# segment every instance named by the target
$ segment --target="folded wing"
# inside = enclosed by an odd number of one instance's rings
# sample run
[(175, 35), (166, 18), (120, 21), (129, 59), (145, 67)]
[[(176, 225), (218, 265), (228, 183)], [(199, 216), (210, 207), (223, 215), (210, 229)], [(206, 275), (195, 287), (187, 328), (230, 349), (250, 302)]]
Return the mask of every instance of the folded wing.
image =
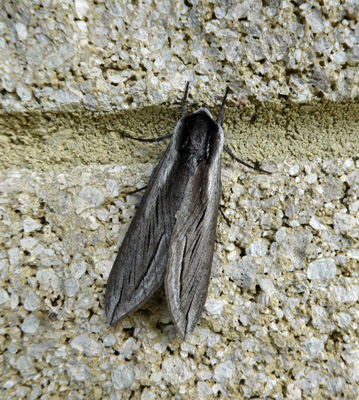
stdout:
[(165, 275), (168, 255), (168, 248), (173, 227), (175, 223), (175, 214), (180, 204), (181, 199), (176, 190), (172, 189), (171, 184), (172, 180), (167, 177), (176, 174), (177, 168), (176, 153), (170, 145), (151, 177), (145, 193), (123, 241), (108, 280), (105, 298), (105, 308), (109, 323), (113, 325), (138, 308), (161, 286)]
[(182, 336), (185, 337), (194, 329), (201, 314), (206, 300), (213, 256), (219, 201), (221, 192), (220, 173), (220, 159), (209, 169), (205, 162), (198, 166), (195, 174), (191, 177), (187, 184), (186, 193), (176, 217), (176, 222), (169, 247), (168, 263), (165, 284), (168, 303), (173, 320)]

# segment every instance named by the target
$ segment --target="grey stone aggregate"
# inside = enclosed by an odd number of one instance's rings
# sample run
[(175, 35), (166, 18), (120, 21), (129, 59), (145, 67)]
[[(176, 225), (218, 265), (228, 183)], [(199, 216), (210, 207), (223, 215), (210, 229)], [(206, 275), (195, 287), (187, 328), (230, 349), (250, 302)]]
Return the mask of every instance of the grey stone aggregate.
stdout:
[(97, 4), (82, 0), (70, 2), (57, 2), (21, 0), (15, 3), (3, 1), (0, 10), (1, 91), (0, 96), (3, 111), (14, 112), (35, 109), (65, 111), (69, 109), (106, 110), (172, 102), (187, 80), (195, 81), (199, 98), (213, 104), (213, 92), (222, 92), (226, 81), (234, 93), (233, 99), (238, 105), (244, 99), (251, 98), (264, 102), (283, 96), (294, 102), (307, 102), (321, 97), (331, 101), (356, 99), (358, 95), (359, 33), (359, 6), (357, 1), (338, 2), (333, 0), (325, 2), (262, 2), (250, 0), (222, 2), (182, 1), (127, 2), (111, 0)]
[[(358, 257), (358, 181), (353, 179), (359, 166), (357, 161), (333, 159), (276, 164), (269, 162), (262, 165), (274, 173), (268, 176), (244, 169), (233, 163), (224, 167), (222, 206), (231, 226), (219, 217), (214, 267), (204, 312), (194, 332), (184, 341), (177, 335), (162, 294), (158, 294), (139, 310), (114, 327), (109, 327), (103, 308), (103, 300), (106, 281), (118, 248), (142, 194), (128, 195), (125, 188), (145, 186), (151, 169), (147, 164), (130, 167), (112, 166), (85, 166), (36, 172), (24, 169), (3, 171), (0, 176), (1, 206), (0, 295), (1, 309), (0, 322), (3, 371), (1, 378), (2, 398), (51, 398), (57, 395), (81, 398), (168, 398), (175, 388), (177, 398), (214, 398), (219, 395), (236, 398), (249, 396), (281, 398), (357, 398), (359, 377), (358, 303), (359, 299)], [(338, 190), (335, 181), (347, 185), (346, 191)]]

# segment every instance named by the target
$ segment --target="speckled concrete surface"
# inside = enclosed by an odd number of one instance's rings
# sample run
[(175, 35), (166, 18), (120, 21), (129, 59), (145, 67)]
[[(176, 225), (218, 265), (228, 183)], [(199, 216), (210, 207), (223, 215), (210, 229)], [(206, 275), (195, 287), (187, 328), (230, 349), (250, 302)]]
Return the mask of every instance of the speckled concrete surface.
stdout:
[[(358, 86), (359, 74), (359, 2), (256, 1), (208, 2), (194, 0), (141, 2), (71, 0), (58, 2), (5, 0), (0, 3), (0, 393), (1, 399), (186, 399), (190, 398), (357, 399), (359, 395), (359, 274), (359, 134)], [(120, 133), (157, 137), (171, 132), (177, 120), (184, 84), (191, 79), (189, 109), (208, 106), (215, 116), (226, 85), (230, 88), (224, 123), (226, 142), (239, 156), (274, 172), (269, 176), (244, 169), (224, 158), (222, 206), (231, 226), (219, 217), (213, 270), (206, 307), (195, 331), (184, 342), (179, 338), (170, 319), (163, 293), (158, 293), (143, 308), (110, 329), (103, 310), (104, 289), (112, 263), (141, 195), (127, 195), (132, 189), (145, 185), (166, 144), (145, 145), (122, 138)]]
[(223, 203), (225, 215), (232, 222), (230, 227), (220, 217), (212, 278), (204, 313), (193, 333), (185, 341), (181, 340), (171, 322), (163, 294), (157, 295), (143, 308), (110, 329), (103, 310), (104, 288), (113, 260), (141, 195), (125, 195), (125, 188), (144, 186), (152, 170), (148, 164), (130, 168), (120, 165), (65, 168), (60, 171), (35, 172), (28, 170), (9, 170), (0, 174), (1, 234), (0, 270), (2, 398), (133, 398), (145, 400), (160, 398), (213, 398), (218, 396), (238, 398), (339, 398), (354, 399), (358, 397), (359, 365), (358, 305), (359, 281), (357, 266), (359, 258), (359, 162), (330, 160), (312, 162), (266, 163), (262, 165), (275, 172), (270, 176), (246, 170), (236, 165), (227, 165), (223, 172)]
[(199, 89), (197, 99), (208, 103), (213, 93), (223, 91), (226, 81), (236, 94), (237, 101), (250, 97), (263, 102), (280, 96), (295, 101), (306, 102), (320, 97), (333, 101), (353, 99), (358, 96), (359, 69), (359, 2), (355, 0), (341, 2), (330, 0), (323, 3), (315, 1), (260, 1), (254, 0), (234, 1), (181, 1), (161, 0), (137, 2), (109, 0), (94, 3), (83, 0), (53, 2), (47, 1), (17, 1), (3, 0), (0, 7), (0, 48), (2, 57), (0, 67), (2, 108), (12, 112), (32, 108), (67, 111), (71, 108), (77, 109), (100, 110), (158, 104), (178, 98), (179, 92), (188, 80), (194, 81)]

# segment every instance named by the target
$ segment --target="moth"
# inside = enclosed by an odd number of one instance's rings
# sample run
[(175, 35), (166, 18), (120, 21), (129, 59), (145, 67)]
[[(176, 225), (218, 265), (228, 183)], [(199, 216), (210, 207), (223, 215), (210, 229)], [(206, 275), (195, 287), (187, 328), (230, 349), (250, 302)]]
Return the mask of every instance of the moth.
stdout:
[(108, 279), (105, 297), (105, 309), (110, 325), (114, 325), (128, 315), (136, 310), (152, 296), (157, 289), (164, 283), (169, 310), (173, 321), (180, 335), (184, 338), (194, 329), (201, 315), (207, 296), (214, 249), (217, 220), (221, 191), (221, 155), (223, 148), (233, 158), (251, 168), (265, 172), (238, 159), (224, 144), (224, 135), (222, 127), (224, 111), (228, 88), (224, 96), (217, 120), (213, 119), (211, 113), (205, 108), (201, 108), (189, 115), (185, 113), (189, 86), (188, 81), (184, 93), (180, 118), (172, 134), (156, 139), (137, 139), (144, 141), (156, 141), (173, 136), (172, 139), (159, 164), (154, 170), (118, 253)]

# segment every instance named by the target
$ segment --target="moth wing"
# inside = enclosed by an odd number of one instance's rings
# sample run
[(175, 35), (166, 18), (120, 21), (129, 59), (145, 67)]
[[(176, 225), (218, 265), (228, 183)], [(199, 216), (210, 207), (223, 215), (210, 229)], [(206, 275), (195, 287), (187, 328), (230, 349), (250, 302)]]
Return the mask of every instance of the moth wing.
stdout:
[(169, 247), (167, 270), (165, 281), (166, 294), (169, 308), (174, 322), (178, 330), (184, 338), (194, 329), (201, 314), (206, 300), (213, 256), (218, 210), (221, 190), (220, 173), (220, 157), (210, 168), (202, 164), (188, 182), (186, 193), (179, 210), (176, 215), (176, 222)]
[(105, 308), (109, 323), (113, 325), (138, 308), (161, 286), (165, 275), (169, 242), (174, 223), (169, 216), (171, 211), (167, 210), (172, 199), (168, 193), (168, 189), (164, 183), (168, 174), (173, 170), (175, 163), (174, 153), (169, 147), (151, 176), (147, 189), (140, 203), (123, 241), (109, 276), (105, 297)]

